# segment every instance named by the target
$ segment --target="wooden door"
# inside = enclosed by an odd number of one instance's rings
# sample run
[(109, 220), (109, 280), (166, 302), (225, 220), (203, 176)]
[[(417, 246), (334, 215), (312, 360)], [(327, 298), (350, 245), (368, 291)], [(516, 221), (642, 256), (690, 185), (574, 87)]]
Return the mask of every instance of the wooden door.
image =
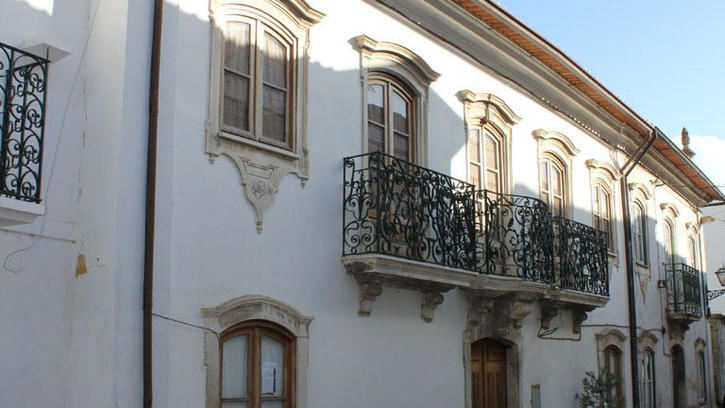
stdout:
[(685, 373), (685, 369), (684, 354), (682, 348), (679, 346), (674, 346), (671, 351), (673, 378), (673, 386), (674, 408), (686, 408), (687, 404), (686, 394)]
[(472, 344), (471, 357), (472, 397), (472, 404), (473, 408), (507, 408), (506, 362), (506, 348), (501, 344), (489, 339), (483, 339)]

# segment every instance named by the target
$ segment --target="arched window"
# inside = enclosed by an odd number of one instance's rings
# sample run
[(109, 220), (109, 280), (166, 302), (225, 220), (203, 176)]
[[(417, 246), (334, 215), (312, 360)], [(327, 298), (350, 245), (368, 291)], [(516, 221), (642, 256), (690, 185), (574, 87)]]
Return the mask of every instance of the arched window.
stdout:
[(566, 184), (567, 177), (566, 168), (561, 161), (551, 155), (544, 155), (540, 161), (540, 169), (539, 173), (540, 179), (540, 192), (541, 198), (550, 208), (554, 216), (566, 216), (567, 185)]
[(394, 77), (381, 73), (371, 73), (368, 78), (367, 93), (367, 152), (382, 152), (407, 161), (413, 161), (414, 157), (415, 141), (414, 112), (413, 93), (403, 84)]
[(363, 104), (362, 150), (366, 153), (379, 151), (423, 166), (427, 165), (427, 118), (428, 88), (439, 76), (423, 59), (411, 50), (396, 43), (375, 40), (363, 34), (352, 39), (353, 46), (360, 54), (360, 68)]
[(697, 262), (698, 258), (697, 253), (697, 245), (696, 241), (694, 237), (690, 236), (689, 238), (688, 236), (688, 261), (690, 266), (694, 268), (697, 268)]
[(643, 265), (648, 265), (647, 236), (646, 238), (647, 231), (647, 224), (646, 213), (641, 202), (635, 201), (633, 205), (632, 214), (632, 236), (634, 248), (634, 253), (636, 262)]
[(641, 408), (655, 408), (656, 404), (656, 398), (655, 367), (655, 358), (653, 350), (651, 348), (647, 348), (642, 355), (641, 380)]
[(604, 370), (610, 377), (614, 377), (617, 381), (613, 391), (611, 388), (607, 390), (608, 395), (613, 396), (612, 393), (620, 400), (622, 400), (624, 395), (622, 386), (623, 382), (622, 371), (621, 353), (620, 349), (613, 345), (609, 345), (603, 350), (604, 358)]
[(503, 180), (502, 161), (502, 137), (492, 130), (484, 126), (470, 128), (468, 141), (469, 151), (469, 182), (475, 185), (477, 190), (487, 189), (487, 190), (498, 193), (502, 192)]
[(295, 354), (293, 336), (277, 325), (262, 321), (251, 321), (234, 327), (221, 335), (221, 380), (220, 399), (222, 408), (243, 407), (269, 407), (290, 408), (294, 406), (292, 387), (294, 380), (293, 358)]
[(209, 72), (208, 116), (205, 125), (206, 140), (205, 149), (212, 164), (220, 155), (232, 159), (239, 172), (246, 197), (253, 208), (257, 223), (257, 231), (261, 233), (264, 213), (271, 207), (283, 176), (289, 174), (297, 176), (303, 185), (309, 178), (309, 162), (307, 143), (307, 99), (309, 30), (325, 16), (302, 1), (272, 0), (208, 0), (211, 24)]
[(699, 350), (701, 351), (697, 351), (697, 358), (698, 380), (698, 401), (701, 403), (705, 403), (707, 400), (707, 374), (706, 367), (705, 354), (703, 350)]
[(603, 232), (607, 233), (608, 245), (609, 249), (612, 250), (614, 246), (614, 237), (613, 226), (611, 218), (612, 211), (611, 198), (611, 192), (605, 187), (603, 183), (598, 182), (594, 184), (593, 199), (593, 209), (594, 227)]
[(666, 261), (670, 263), (675, 263), (675, 247), (676, 249), (675, 240), (675, 234), (673, 222), (669, 219), (665, 219), (664, 224), (664, 246), (666, 257)]
[(202, 309), (206, 327), (214, 331), (205, 335), (204, 363), (206, 367), (206, 408), (306, 408), (307, 383), (306, 378), (309, 344), (309, 326), (312, 318), (304, 315), (290, 306), (274, 299), (257, 295), (248, 295), (232, 299), (215, 307)]
[(242, 15), (229, 15), (224, 30), (223, 69), (222, 130), (268, 144), (291, 149), (291, 101), (293, 53), (295, 38), (280, 27), (275, 27), (272, 20), (258, 19)]

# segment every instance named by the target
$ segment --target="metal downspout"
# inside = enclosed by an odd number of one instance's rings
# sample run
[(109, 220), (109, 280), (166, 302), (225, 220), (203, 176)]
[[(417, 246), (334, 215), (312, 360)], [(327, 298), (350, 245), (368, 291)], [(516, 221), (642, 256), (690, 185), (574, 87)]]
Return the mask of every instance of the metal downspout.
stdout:
[(145, 235), (143, 289), (143, 408), (151, 408), (153, 403), (152, 370), (152, 320), (154, 257), (155, 215), (157, 153), (158, 111), (160, 64), (163, 0), (155, 0), (154, 9), (149, 87), (149, 103), (146, 187), (145, 214)]
[(627, 271), (627, 285), (629, 313), (629, 328), (631, 373), (633, 408), (639, 408), (640, 404), (638, 349), (637, 348), (637, 337), (636, 305), (634, 281), (634, 262), (632, 246), (631, 219), (629, 204), (629, 199), (627, 177), (652, 145), (658, 136), (658, 132), (655, 128), (651, 133), (650, 137), (646, 143), (639, 149), (639, 153), (628, 161), (622, 168), (623, 175), (620, 181), (621, 194), (622, 198), (622, 210), (624, 226), (624, 233), (625, 255)]

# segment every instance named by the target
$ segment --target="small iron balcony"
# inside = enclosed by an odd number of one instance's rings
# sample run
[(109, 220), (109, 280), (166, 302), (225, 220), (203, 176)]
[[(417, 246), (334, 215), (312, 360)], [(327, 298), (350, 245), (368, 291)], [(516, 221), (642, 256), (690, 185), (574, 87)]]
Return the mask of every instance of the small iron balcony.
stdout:
[(700, 272), (696, 269), (684, 263), (664, 263), (668, 301), (668, 319), (675, 321), (680, 321), (686, 324), (699, 319), (702, 315), (701, 308)]
[(607, 244), (606, 234), (586, 225), (563, 218), (553, 218), (547, 204), (536, 198), (474, 190), (474, 185), (381, 153), (372, 153), (344, 158), (343, 238), (343, 258), (375, 254), (479, 274), (519, 279), (604, 297), (609, 295)]
[(40, 202), (43, 135), (44, 128), (48, 61), (13, 47), (0, 43), (0, 196), (35, 203)]

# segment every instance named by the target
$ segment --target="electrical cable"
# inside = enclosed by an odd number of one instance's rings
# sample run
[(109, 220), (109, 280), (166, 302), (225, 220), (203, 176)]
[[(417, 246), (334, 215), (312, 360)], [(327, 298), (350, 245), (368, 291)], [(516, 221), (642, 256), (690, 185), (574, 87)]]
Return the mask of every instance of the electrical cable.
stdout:
[[(51, 181), (54, 173), (58, 149), (62, 141), (61, 136), (64, 129), (67, 115), (72, 97), (84, 62), (91, 36), (94, 30), (97, 14), (101, 4), (102, 0), (98, 0), (90, 24), (89, 30), (85, 40), (84, 47), (80, 57), (65, 105), (61, 119), (57, 140), (53, 153), (52, 160), (46, 181), (46, 185), (51, 185)], [(12, 251), (4, 258), (3, 267), (6, 271), (14, 273), (20, 273), (23, 269), (13, 269), (8, 266), (9, 259), (18, 254), (32, 249), (41, 237), (45, 229), (47, 216), (43, 214), (39, 232), (35, 234), (30, 244), (22, 248)], [(48, 196), (46, 196), (46, 214), (48, 207)]]

